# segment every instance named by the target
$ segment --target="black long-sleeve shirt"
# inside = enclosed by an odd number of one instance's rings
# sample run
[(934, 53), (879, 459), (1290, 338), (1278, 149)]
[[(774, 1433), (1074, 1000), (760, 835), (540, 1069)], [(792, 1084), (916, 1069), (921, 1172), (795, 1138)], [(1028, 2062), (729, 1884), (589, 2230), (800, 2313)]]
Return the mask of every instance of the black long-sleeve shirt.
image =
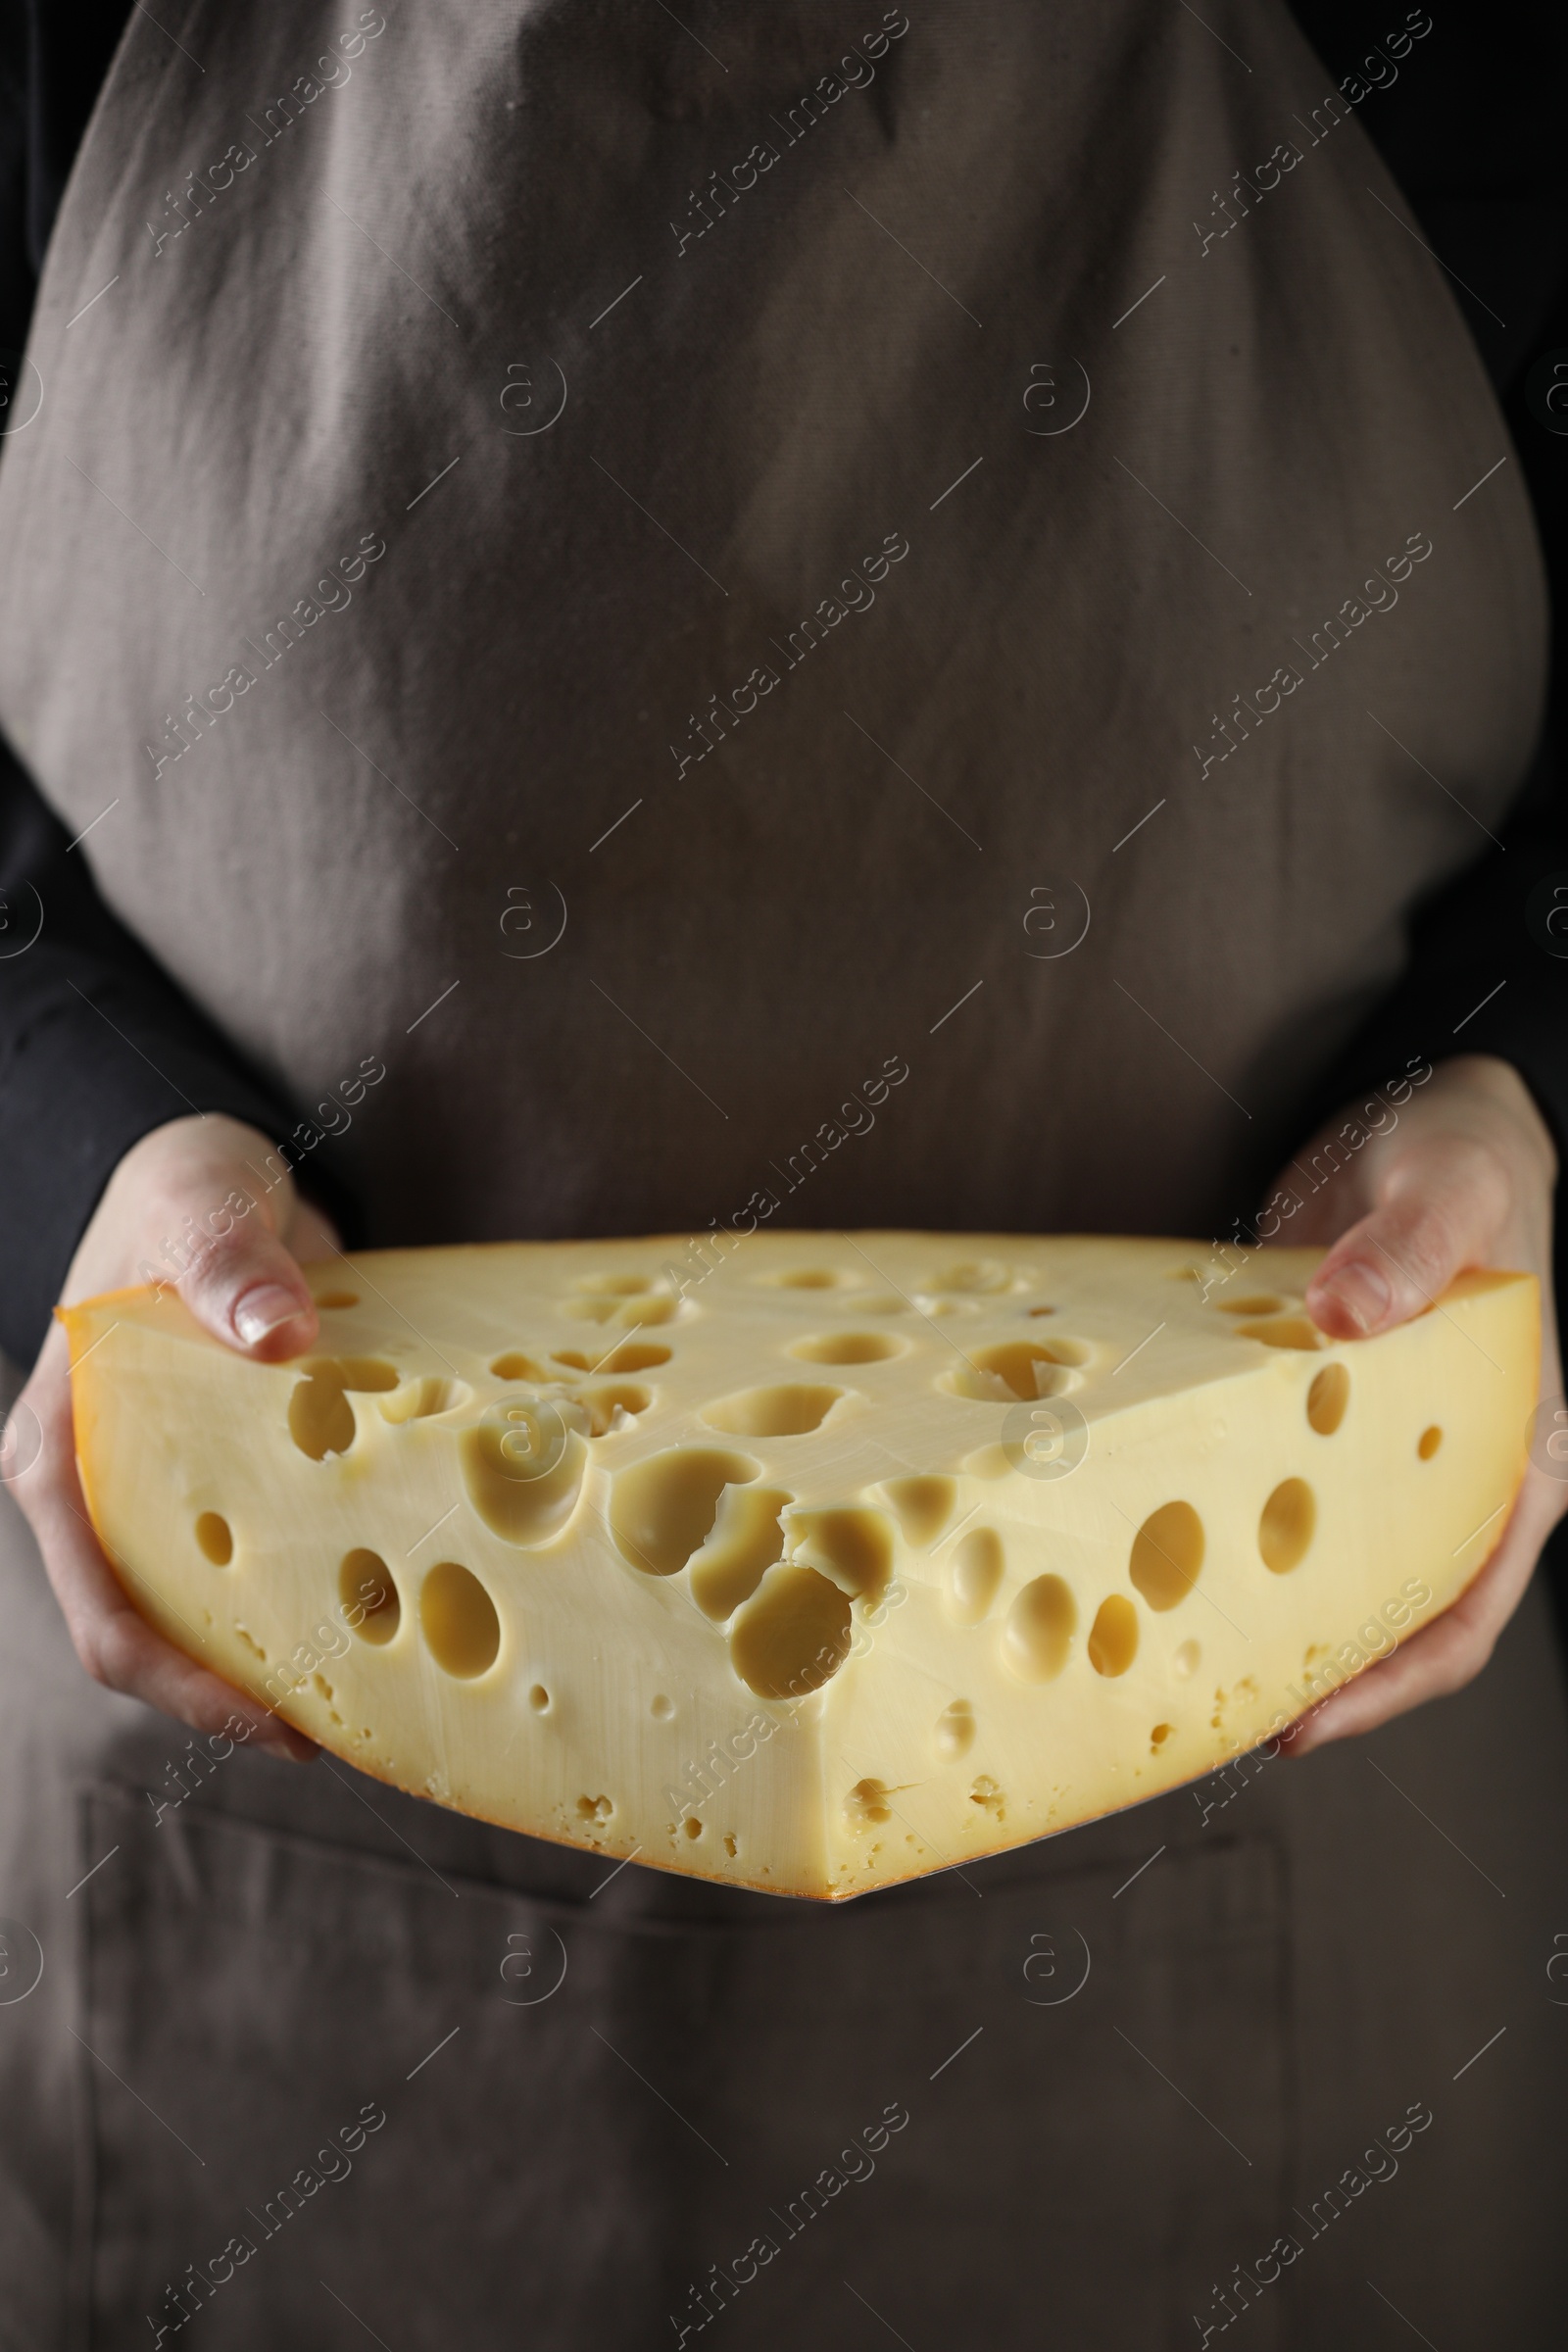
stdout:
[[(1500, 841), (1415, 915), (1408, 967), (1301, 1115), (1303, 1131), (1341, 1100), (1404, 1068), (1413, 1056), (1477, 1052), (1503, 1057), (1522, 1072), (1568, 1160), (1568, 803), (1555, 746), (1565, 674), (1563, 625), (1568, 546), (1568, 389), (1555, 412), (1544, 400), (1555, 357), (1568, 386), (1568, 21), (1560, 6), (1434, 0), (1432, 33), (1399, 65), (1380, 45), (1404, 20), (1390, 0), (1298, 0), (1295, 14), (1336, 79), (1357, 71), (1376, 86), (1357, 108), (1446, 270), (1500, 397), (1536, 502), (1554, 596), (1552, 718)], [(23, 1363), (35, 1353), (72, 1251), (118, 1159), (143, 1134), (182, 1112), (222, 1110), (282, 1137), (295, 1114), (186, 998), (98, 897), (82, 845), (73, 844), (0, 740), (0, 1348)], [(21, 357), (44, 252), (73, 160), (129, 9), (128, 0), (79, 0), (68, 11), (33, 0), (0, 0), (0, 396), (22, 388)], [(311, 1184), (352, 1227), (352, 1206), (314, 1162)]]

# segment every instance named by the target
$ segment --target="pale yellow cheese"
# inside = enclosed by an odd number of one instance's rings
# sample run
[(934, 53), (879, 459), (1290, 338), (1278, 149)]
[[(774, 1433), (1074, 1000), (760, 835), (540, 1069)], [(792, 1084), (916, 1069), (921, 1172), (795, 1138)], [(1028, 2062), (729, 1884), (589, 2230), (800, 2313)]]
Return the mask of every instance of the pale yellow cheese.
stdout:
[(1472, 1581), (1497, 1541), (1524, 1468), (1540, 1352), (1536, 1283), (1522, 1274), (1470, 1274), (1416, 1321), (1370, 1343), (1328, 1344), (1301, 1308), (1315, 1252), (1219, 1253), (1174, 1241), (783, 1232), (691, 1249), (661, 1239), (377, 1252), (309, 1269), (322, 1312), (318, 1351), (291, 1365), (256, 1366), (203, 1335), (173, 1293), (122, 1292), (69, 1310), (78, 1457), (95, 1525), (139, 1609), (172, 1641), (361, 1769), (446, 1805), (605, 1854), (773, 1891), (840, 1898), (1022, 1842), (1173, 1788), (1269, 1736), (1360, 1664), (1425, 1625)]

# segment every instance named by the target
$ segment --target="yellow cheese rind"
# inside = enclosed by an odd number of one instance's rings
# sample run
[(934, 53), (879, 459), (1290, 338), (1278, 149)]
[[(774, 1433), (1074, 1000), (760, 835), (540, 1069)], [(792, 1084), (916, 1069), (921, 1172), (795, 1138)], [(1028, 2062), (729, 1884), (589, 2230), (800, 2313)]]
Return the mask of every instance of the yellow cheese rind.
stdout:
[(127, 1290), (68, 1309), (77, 1450), (92, 1520), (137, 1609), (173, 1642), (366, 1773), (487, 1820), (605, 1854), (767, 1891), (838, 1899), (1028, 1841), (1192, 1781), (1273, 1733), (1452, 1602), (1491, 1555), (1523, 1474), (1541, 1347), (1536, 1283), (1524, 1274), (1470, 1274), (1414, 1323), (1363, 1344), (1327, 1343), (1301, 1305), (1315, 1251), (1257, 1252), (1230, 1276), (1199, 1244), (1090, 1238), (774, 1233), (711, 1248), (700, 1277), (685, 1243), (655, 1239), (373, 1252), (309, 1270), (322, 1308), (318, 1346), (299, 1363), (254, 1365), (203, 1333), (173, 1294)]

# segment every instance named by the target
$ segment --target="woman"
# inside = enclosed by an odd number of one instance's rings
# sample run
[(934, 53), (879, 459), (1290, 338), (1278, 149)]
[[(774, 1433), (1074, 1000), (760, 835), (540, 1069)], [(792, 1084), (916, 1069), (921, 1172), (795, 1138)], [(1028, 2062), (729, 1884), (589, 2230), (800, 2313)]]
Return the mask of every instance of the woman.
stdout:
[[(1528, 498), (1477, 353), (1359, 116), (1443, 38), (1416, 10), (1339, 89), (1283, 8), (959, 6), (612, 11), (599, 0), (421, 16), (282, 8), (128, 17), (54, 223), (1, 473), (0, 724), (59, 823), (18, 803), (40, 928), (13, 956), (11, 1350), (37, 1360), (11, 1427), (11, 1476), (93, 1692), (7, 1519), (8, 1967), (43, 1975), (8, 2008), (8, 2323), (29, 2346), (204, 2333), (225, 2347), (348, 2340), (623, 2345), (721, 2328), (753, 2344), (1075, 2340), (1383, 2341), (1393, 2319), (1458, 2344), (1544, 2321), (1560, 2192), (1545, 1964), (1562, 1918), (1563, 1693), (1529, 1573), (1565, 1495), (1544, 1446), (1488, 1572), (1446, 1620), (1335, 1698), (1296, 1743), (1332, 1752), (1238, 1777), (839, 1914), (601, 1865), (363, 1786), (335, 1764), (270, 1773), (308, 1744), (141, 1626), (84, 1525), (51, 1300), (161, 1276), (223, 1343), (273, 1361), (314, 1344), (306, 1262), (357, 1243), (691, 1229), (721, 1219), (1334, 1240), (1308, 1305), (1339, 1336), (1389, 1328), (1475, 1262), (1548, 1267), (1564, 1087), (1548, 955), (1473, 881), (1474, 920), (1401, 980), (1404, 916), (1501, 829), (1542, 733), (1547, 610)], [(807, 1154), (867, 1070), (906, 1069), (872, 1127)]]

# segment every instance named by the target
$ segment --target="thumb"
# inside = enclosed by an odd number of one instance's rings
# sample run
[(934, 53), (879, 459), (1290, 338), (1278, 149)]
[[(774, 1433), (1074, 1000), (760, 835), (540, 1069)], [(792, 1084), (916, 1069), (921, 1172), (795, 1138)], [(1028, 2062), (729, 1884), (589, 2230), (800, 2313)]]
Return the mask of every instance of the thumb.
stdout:
[(1412, 1150), (1391, 1173), (1378, 1207), (1348, 1230), (1332, 1248), (1311, 1280), (1304, 1298), (1309, 1314), (1329, 1336), (1345, 1340), (1365, 1337), (1411, 1319), (1436, 1301), (1461, 1270), (1484, 1261), (1506, 1210), (1493, 1154), (1456, 1139), (1435, 1138)]
[(262, 1360), (274, 1361), (296, 1355), (311, 1347), (319, 1333), (317, 1306), (297, 1260), (255, 1210), (237, 1217), (226, 1232), (208, 1241), (177, 1283), (179, 1295), (197, 1320), (220, 1340)]

